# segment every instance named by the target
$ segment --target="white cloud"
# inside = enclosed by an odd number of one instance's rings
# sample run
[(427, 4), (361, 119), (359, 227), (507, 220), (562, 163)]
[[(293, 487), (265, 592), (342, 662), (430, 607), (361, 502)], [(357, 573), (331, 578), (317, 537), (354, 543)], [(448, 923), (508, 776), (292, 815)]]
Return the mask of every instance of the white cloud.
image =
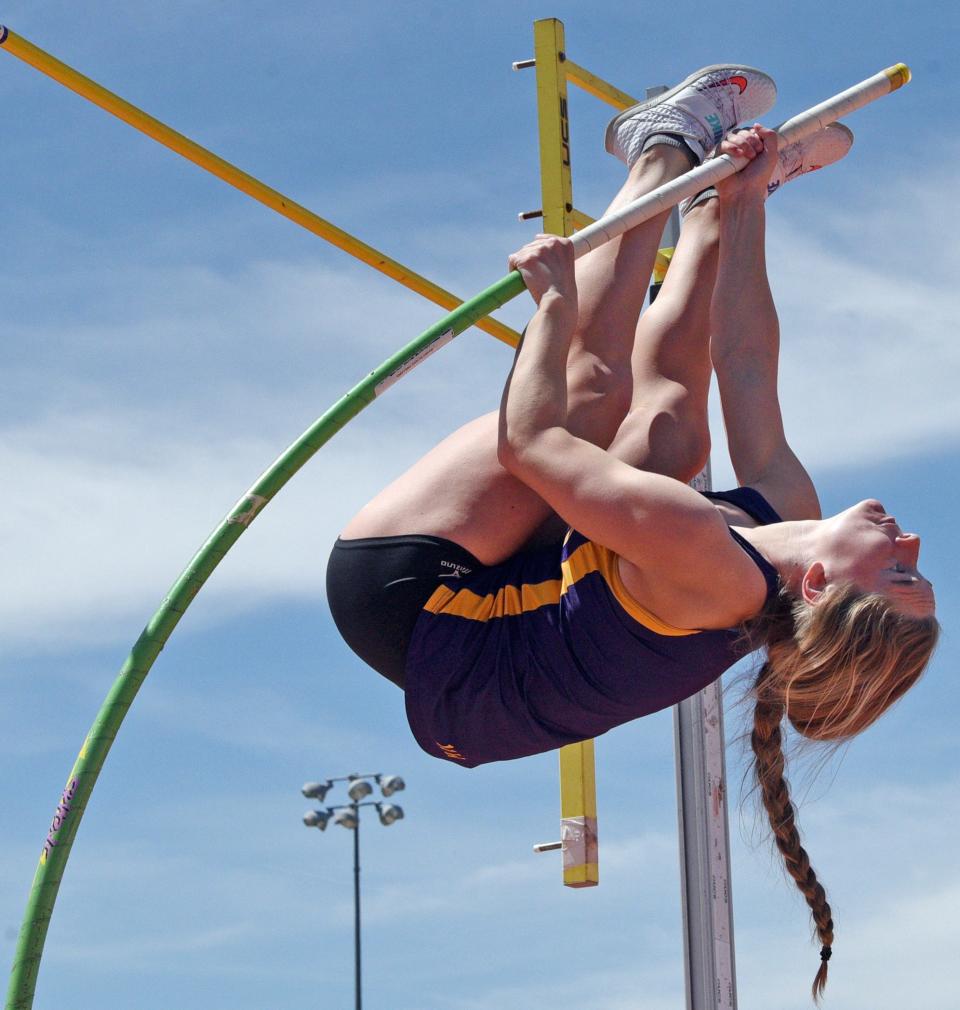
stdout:
[[(207, 432), (166, 429), (160, 416), (135, 418), (100, 413), (69, 417), (56, 415), (32, 427), (22, 426), (0, 446), (0, 467), (19, 476), (17, 492), (7, 503), (7, 520), (0, 537), (0, 547), (8, 570), (17, 572), (17, 592), (4, 595), (0, 607), (0, 629), (8, 644), (50, 650), (111, 640), (119, 634), (135, 635), (198, 546), (283, 446), (256, 435), (256, 423), (249, 434), (226, 432), (215, 422)], [(251, 526), (211, 580), (202, 608), (207, 615), (238, 612), (274, 597), (322, 595), (326, 556), (339, 530), (357, 508), (430, 446), (431, 432), (395, 417), (390, 425), (356, 426), (329, 444)]]
[(781, 393), (790, 433), (801, 457), (817, 465), (836, 466), (880, 462), (921, 450), (933, 451), (960, 438), (960, 401), (954, 388), (960, 367), (960, 344), (957, 340), (960, 301), (953, 280), (960, 266), (960, 213), (955, 202), (942, 199), (949, 183), (940, 166), (928, 174), (884, 183), (883, 194), (865, 191), (855, 207), (805, 206), (805, 220), (793, 211), (782, 218), (771, 209), (770, 247), (771, 276), (783, 322)]
[[(264, 443), (226, 440), (215, 446), (185, 444), (162, 437), (144, 449), (150, 463), (93, 458), (78, 446), (34, 449), (21, 437), (19, 447), (0, 450), (0, 465), (20, 475), (19, 495), (12, 503), (2, 548), (7, 562), (19, 575), (17, 593), (5, 594), (0, 609), (0, 623), (6, 640), (55, 649), (69, 642), (90, 643), (114, 637), (125, 625), (137, 633), (136, 621), (143, 623), (194, 550), (251, 479), (255, 459), (268, 459), (270, 454)], [(261, 599), (284, 588), (283, 579), (278, 579), (281, 556), (297, 556), (293, 541), (271, 544), (259, 558), (245, 558), (232, 589), (236, 607), (244, 605), (246, 592), (253, 589)], [(308, 577), (307, 591), (316, 591), (322, 572), (304, 572), (300, 554), (302, 574)], [(281, 528), (280, 535), (307, 536), (306, 521), (297, 532)]]
[[(292, 756), (298, 758), (307, 753), (315, 763), (337, 761), (337, 754), (374, 750), (377, 743), (376, 733), (363, 727), (362, 719), (344, 720), (314, 706), (314, 697), (302, 698), (295, 692), (280, 690), (272, 676), (265, 684), (221, 684), (206, 682), (198, 689), (189, 689), (181, 681), (173, 691), (160, 684), (153, 684), (136, 706), (141, 717), (154, 723), (162, 733), (195, 735), (215, 746), (225, 745), (251, 753)], [(322, 697), (322, 688), (316, 691)]]
[(652, 968), (626, 968), (616, 971), (592, 971), (581, 962), (558, 972), (553, 980), (532, 978), (526, 983), (501, 984), (490, 986), (479, 993), (466, 995), (462, 993), (453, 996), (448, 1004), (452, 1010), (484, 1010), (492, 1006), (502, 1010), (525, 1010), (558, 1006), (588, 1007), (592, 1010), (634, 1010), (641, 1005), (646, 1010), (675, 1010), (683, 1004), (683, 980), (681, 974), (662, 964)]
[[(916, 1005), (928, 1010), (949, 1010), (956, 1005), (955, 986), (947, 969), (960, 942), (960, 879), (951, 850), (942, 840), (954, 837), (960, 825), (956, 799), (960, 783), (948, 780), (908, 787), (881, 782), (851, 790), (841, 775), (828, 800), (806, 804), (800, 812), (805, 846), (825, 885), (837, 926), (827, 997), (846, 1010), (883, 1010)], [(764, 855), (755, 851), (740, 868), (734, 883), (734, 901), (737, 917), (737, 955), (742, 1001), (748, 1006), (776, 1006), (785, 1010), (806, 1010), (809, 1006), (809, 987), (818, 965), (818, 944), (810, 942), (808, 910), (791, 882), (783, 880), (778, 857), (774, 856), (764, 880), (751, 871)]]
[[(17, 492), (8, 496), (0, 546), (6, 569), (17, 573), (18, 589), (0, 602), (0, 630), (10, 648), (60, 649), (136, 635), (178, 573), (225, 512), (300, 431), (367, 372), (439, 316), (441, 310), (362, 268), (332, 270), (315, 261), (299, 264), (260, 261), (229, 275), (203, 269), (117, 266), (108, 289), (99, 289), (94, 272), (77, 267), (33, 290), (37, 318), (7, 317), (5, 324), (20, 358), (7, 373), (6, 423), (0, 430), (0, 466), (17, 477)], [(326, 554), (336, 534), (353, 512), (448, 430), (496, 403), (496, 389), (509, 364), (509, 352), (486, 335), (469, 330), (437, 359), (426, 364), (329, 444), (247, 531), (203, 596), (205, 614), (234, 612), (283, 595), (321, 594)], [(94, 301), (75, 305), (77, 317), (65, 338), (58, 325), (59, 300), (48, 297), (60, 284), (74, 295), (93, 289)], [(29, 303), (30, 280), (10, 295)], [(473, 380), (450, 383), (450, 370)]]
[(122, 959), (128, 970), (135, 967), (155, 967), (159, 959), (168, 957), (203, 954), (233, 944), (238, 940), (249, 936), (254, 930), (250, 924), (240, 923), (232, 925), (202, 929), (169, 931), (164, 930), (148, 935), (97, 942), (71, 941), (58, 947), (55, 958), (59, 962), (80, 962), (85, 964), (93, 960), (104, 961)]
[[(524, 858), (493, 863), (473, 863), (473, 868), (461, 874), (441, 889), (427, 889), (420, 878), (383, 887), (368, 902), (367, 919), (378, 923), (399, 922), (419, 917), (462, 914), (462, 909), (469, 904), (473, 916), (496, 915), (508, 892), (515, 903), (526, 893), (530, 902), (536, 902), (545, 880), (544, 868), (548, 865), (552, 880), (557, 864), (547, 856), (533, 856), (528, 847)], [(636, 867), (643, 866), (645, 875), (659, 880), (672, 878), (676, 856), (676, 839), (654, 832), (645, 832), (630, 841), (604, 843), (602, 856), (604, 872), (612, 878), (629, 878)], [(482, 851), (478, 847), (470, 854), (473, 859), (482, 858)]]

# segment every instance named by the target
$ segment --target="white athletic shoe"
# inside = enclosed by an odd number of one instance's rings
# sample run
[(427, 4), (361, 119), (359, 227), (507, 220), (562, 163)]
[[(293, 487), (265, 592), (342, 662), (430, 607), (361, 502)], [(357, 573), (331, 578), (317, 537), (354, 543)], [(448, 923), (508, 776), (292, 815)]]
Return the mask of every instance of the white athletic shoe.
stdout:
[(631, 167), (641, 153), (645, 140), (653, 134), (664, 133), (680, 135), (685, 139), (699, 162), (739, 123), (754, 121), (770, 109), (776, 97), (776, 84), (767, 74), (753, 68), (733, 64), (710, 66), (697, 71), (672, 89), (625, 110), (608, 123), (605, 138), (605, 149)]
[(767, 189), (768, 197), (784, 184), (802, 175), (831, 165), (845, 157), (851, 148), (854, 140), (853, 132), (842, 123), (834, 122), (829, 124), (821, 130), (804, 140), (787, 146), (779, 151), (778, 161), (769, 181)]
[[(845, 157), (852, 147), (854, 136), (851, 130), (842, 123), (833, 122), (804, 140), (786, 146), (779, 151), (777, 162), (767, 186), (767, 198), (783, 185), (803, 175), (831, 165)], [(685, 215), (691, 208), (717, 195), (716, 188), (710, 187), (694, 197), (681, 202), (679, 207), (681, 215)]]

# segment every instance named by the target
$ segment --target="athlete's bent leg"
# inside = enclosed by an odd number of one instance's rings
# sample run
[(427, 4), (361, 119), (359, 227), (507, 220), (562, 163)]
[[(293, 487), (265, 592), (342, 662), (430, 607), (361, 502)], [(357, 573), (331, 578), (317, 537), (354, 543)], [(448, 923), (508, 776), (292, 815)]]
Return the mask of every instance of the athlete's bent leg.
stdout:
[[(344, 531), (345, 538), (425, 532), (455, 541), (488, 564), (511, 556), (551, 513), (548, 505), (500, 467), (496, 457), (496, 419), (493, 415), (466, 426), (435, 449), (370, 504)], [(568, 356), (568, 427), (571, 432), (598, 445), (609, 446), (627, 412), (636, 409), (638, 422), (657, 435), (647, 447), (629, 448), (640, 465), (662, 442), (665, 456), (672, 440), (659, 437), (661, 410), (645, 395), (647, 415), (640, 415), (634, 392), (634, 374), (641, 366), (630, 367), (636, 325), (665, 218), (662, 214), (584, 257), (576, 266), (581, 319)], [(613, 203), (616, 207), (681, 174), (737, 122), (762, 114), (773, 102), (776, 87), (766, 74), (740, 66), (714, 66), (698, 72), (673, 89), (623, 112), (608, 127), (607, 148), (628, 164), (628, 181)], [(662, 309), (665, 332), (699, 330), (699, 319), (668, 322)], [(675, 383), (695, 399), (700, 396), (692, 373), (684, 372)], [(659, 379), (644, 375), (644, 383), (662, 405), (666, 398)], [(665, 347), (670, 341), (651, 332), (652, 339)], [(692, 315), (699, 317), (700, 302)]]
[(692, 209), (685, 219), (682, 233), (660, 294), (638, 323), (632, 361), (633, 395), (630, 408), (609, 448), (612, 454), (636, 467), (688, 481), (700, 471), (709, 455), (710, 441), (707, 417), (707, 402), (711, 373), (710, 344), (710, 309), (716, 276), (719, 250), (719, 224), (715, 199)]
[[(416, 533), (441, 537), (461, 545), (484, 564), (498, 563), (518, 551), (552, 511), (540, 497), (501, 467), (497, 459), (497, 414), (491, 412), (454, 432), (370, 502), (343, 530), (343, 539), (377, 537)], [(568, 360), (568, 425), (580, 437), (604, 446), (613, 438), (630, 404), (633, 384), (631, 357), (637, 321), (665, 219), (663, 214), (583, 257), (576, 265), (581, 315)], [(674, 148), (656, 146), (638, 160), (611, 206), (616, 208), (689, 169), (689, 158)]]

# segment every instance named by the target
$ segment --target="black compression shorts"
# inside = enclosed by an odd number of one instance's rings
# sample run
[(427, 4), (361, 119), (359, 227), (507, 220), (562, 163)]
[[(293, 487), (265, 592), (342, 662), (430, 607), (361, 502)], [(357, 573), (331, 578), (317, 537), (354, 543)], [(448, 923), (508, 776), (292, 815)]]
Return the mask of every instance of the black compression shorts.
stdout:
[(403, 689), (407, 652), (414, 626), (424, 605), (439, 584), (457, 581), (463, 575), (477, 571), (483, 567), (471, 553), (451, 541), (427, 535), (401, 535), (336, 541), (327, 567), (326, 582), (328, 602), (336, 625), (347, 644), (363, 661)]

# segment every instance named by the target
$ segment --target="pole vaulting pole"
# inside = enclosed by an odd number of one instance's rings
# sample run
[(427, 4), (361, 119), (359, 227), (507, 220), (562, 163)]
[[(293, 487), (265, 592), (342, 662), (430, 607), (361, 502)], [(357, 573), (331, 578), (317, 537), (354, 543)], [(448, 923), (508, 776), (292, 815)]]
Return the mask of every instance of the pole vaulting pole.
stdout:
[[(153, 664), (191, 602), (227, 552), (266, 505), (326, 442), (370, 403), (429, 356), (471, 325), (526, 290), (519, 272), (513, 271), (436, 323), (388, 359), (342, 397), (276, 460), (238, 501), (184, 569), (134, 645), (98, 713), (71, 770), (44, 841), (20, 931), (7, 996), (6, 1010), (31, 1010), (46, 935), (61, 880), (79, 824), (100, 771), (127, 712)], [(748, 162), (722, 156), (696, 168), (583, 230), (571, 239), (578, 257), (736, 171)], [(902, 86), (911, 78), (908, 68), (900, 63), (783, 124), (779, 131), (781, 144), (796, 142), (832, 121)]]
[[(456, 296), (246, 173), (143, 111), (57, 59), (5, 27), (0, 26), (0, 44), (6, 51), (154, 140), (295, 223), (447, 310), (452, 310), (462, 303)], [(511, 346), (517, 347), (519, 333), (494, 319), (477, 320), (478, 327)]]
[[(746, 159), (734, 159), (726, 154), (706, 162), (581, 230), (572, 239), (578, 256), (609, 241), (646, 220), (665, 212), (678, 203), (730, 176), (747, 164)], [(908, 83), (911, 75), (908, 67), (901, 63), (888, 68), (785, 122), (777, 128), (779, 146), (783, 147), (806, 138), (831, 123)]]

